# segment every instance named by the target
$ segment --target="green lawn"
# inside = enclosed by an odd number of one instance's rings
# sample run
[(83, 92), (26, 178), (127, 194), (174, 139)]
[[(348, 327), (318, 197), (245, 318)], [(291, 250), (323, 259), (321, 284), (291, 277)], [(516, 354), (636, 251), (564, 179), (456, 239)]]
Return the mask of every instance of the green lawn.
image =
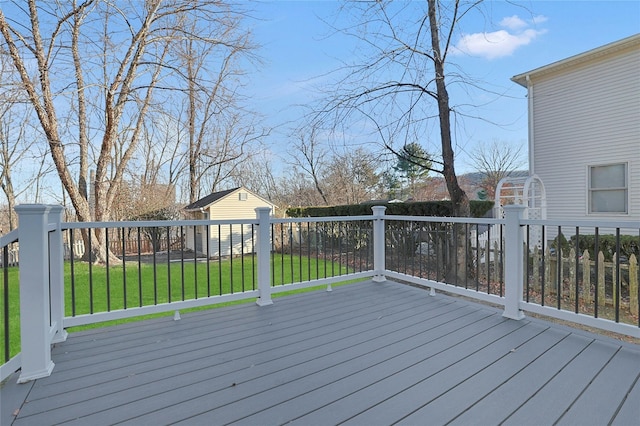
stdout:
[[(257, 288), (257, 273), (252, 256), (219, 261), (214, 259), (208, 263), (189, 260), (167, 264), (166, 262), (153, 264), (132, 262), (108, 267), (92, 265), (85, 262), (65, 262), (65, 303), (66, 315), (70, 316), (136, 307), (253, 290)], [(280, 285), (349, 273), (346, 267), (334, 262), (311, 258), (275, 254), (272, 260), (272, 285)], [(20, 340), (19, 315), (18, 268), (7, 268), (9, 279), (9, 309), (10, 357), (18, 353)], [(74, 330), (90, 328), (172, 314), (171, 312), (73, 328)], [(0, 363), (4, 361), (4, 312), (0, 316), (2, 323), (0, 327)], [(0, 311), (4, 305), (4, 292), (0, 292)], [(245, 303), (249, 301), (240, 301), (235, 303)]]
[[(257, 274), (253, 257), (247, 256), (244, 260), (237, 258), (219, 261), (197, 262), (187, 260), (183, 263), (157, 263), (155, 268), (150, 264), (141, 264), (130, 262), (108, 268), (84, 263), (75, 262), (71, 273), (72, 264), (65, 262), (66, 314), (70, 316), (157, 304), (253, 290), (257, 288)], [(295, 256), (286, 256), (282, 258), (276, 255), (272, 264), (272, 280), (274, 285), (279, 285), (325, 277), (335, 275), (346, 274), (347, 268), (327, 261)], [(325, 276), (325, 263), (328, 268)], [(74, 281), (69, 280), (73, 274)]]

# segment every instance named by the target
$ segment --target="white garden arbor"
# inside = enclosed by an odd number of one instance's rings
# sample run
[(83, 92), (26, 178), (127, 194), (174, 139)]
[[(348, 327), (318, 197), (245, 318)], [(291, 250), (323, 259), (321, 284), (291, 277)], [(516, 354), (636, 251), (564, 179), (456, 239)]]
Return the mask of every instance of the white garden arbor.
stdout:
[[(531, 219), (546, 220), (547, 207), (545, 187), (542, 181), (537, 175), (533, 175), (521, 177), (506, 177), (500, 180), (495, 191), (494, 217), (499, 218), (504, 218), (504, 212), (503, 208), (505, 205), (516, 204), (524, 205), (526, 208), (524, 212), (524, 218)], [(540, 228), (536, 226), (530, 230), (530, 246), (535, 245), (541, 248), (542, 237)]]

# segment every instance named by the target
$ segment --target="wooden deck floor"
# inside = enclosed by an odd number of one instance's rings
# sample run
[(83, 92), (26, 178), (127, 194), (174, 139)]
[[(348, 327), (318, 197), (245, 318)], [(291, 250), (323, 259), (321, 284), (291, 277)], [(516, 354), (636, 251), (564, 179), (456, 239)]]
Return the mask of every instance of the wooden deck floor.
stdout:
[(197, 425), (240, 424), (271, 425), (290, 423), (298, 425), (325, 425), (342, 423), (360, 425), (412, 424), (417, 425), (461, 424), (484, 425), (604, 424), (640, 425), (640, 347), (534, 319), (515, 321), (502, 318), (500, 310), (440, 294), (431, 298), (425, 290), (390, 282), (380, 284), (366, 282), (335, 288), (332, 293), (321, 291), (275, 299), (275, 305), (260, 308), (253, 303), (182, 315), (180, 322), (166, 318), (72, 334), (67, 341), (54, 348), (53, 359), (56, 365), (52, 376), (18, 386), (13, 379), (2, 387), (2, 425), (35, 425), (66, 424), (89, 425), (117, 424), (138, 425), (182, 424)]

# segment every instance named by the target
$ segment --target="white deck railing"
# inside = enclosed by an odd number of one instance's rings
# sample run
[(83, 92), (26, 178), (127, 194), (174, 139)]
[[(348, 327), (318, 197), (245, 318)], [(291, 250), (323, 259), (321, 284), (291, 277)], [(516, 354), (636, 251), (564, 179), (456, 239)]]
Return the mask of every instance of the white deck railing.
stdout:
[[(548, 290), (558, 302), (557, 306), (549, 306), (542, 287), (542, 298), (537, 302), (530, 299), (530, 265), (525, 263), (529, 250), (526, 239), (528, 227), (563, 226), (579, 229), (625, 229), (636, 233), (640, 244), (640, 222), (609, 223), (589, 221), (563, 223), (523, 219), (523, 206), (505, 206), (505, 219), (484, 219), (393, 216), (385, 215), (385, 207), (373, 207), (373, 216), (320, 218), (272, 219), (268, 208), (256, 209), (256, 219), (225, 221), (129, 222), (105, 223), (62, 223), (62, 206), (23, 205), (16, 208), (21, 223), (18, 233), (20, 256), (19, 274), (20, 308), (20, 323), (21, 336), (20, 353), (0, 367), (0, 380), (4, 380), (18, 368), (22, 369), (19, 381), (24, 382), (49, 375), (54, 367), (50, 350), (51, 344), (66, 340), (68, 327), (95, 322), (184, 309), (242, 299), (255, 299), (259, 306), (273, 304), (272, 293), (320, 285), (327, 285), (357, 278), (372, 278), (374, 282), (384, 281), (387, 277), (437, 289), (496, 303), (504, 307), (504, 316), (516, 320), (523, 319), (525, 310), (640, 338), (640, 326), (619, 321), (621, 293), (619, 277), (617, 288), (611, 288), (615, 297), (616, 318), (612, 320), (597, 317), (597, 297), (595, 316), (569, 309), (563, 305), (566, 294), (563, 275), (557, 275), (557, 288)], [(208, 228), (234, 225), (251, 226), (252, 232), (240, 232), (244, 237), (250, 234), (252, 267), (257, 278), (257, 287), (234, 293), (210, 295), (143, 306), (126, 306), (112, 310), (71, 315), (65, 314), (64, 242), (63, 231), (78, 229), (115, 229), (138, 228), (138, 239), (141, 227), (178, 227), (193, 231), (194, 239), (200, 226)], [(309, 275), (307, 280), (274, 286), (274, 248), (277, 240), (284, 238), (286, 226), (290, 254), (299, 249), (301, 257), (312, 257), (312, 246), (317, 260), (322, 244), (325, 255), (330, 235), (338, 235), (335, 245), (341, 244), (350, 232), (354, 242), (346, 247), (331, 247), (331, 254), (326, 256), (333, 262), (360, 263), (360, 268), (329, 276)], [(482, 249), (489, 241), (473, 245), (472, 229), (500, 226), (504, 238), (496, 248)], [(464, 265), (464, 283), (447, 283), (443, 274), (433, 273), (433, 269), (444, 268), (444, 263)], [(450, 250), (456, 234), (466, 237), (463, 251)], [(361, 222), (366, 229), (342, 230), (342, 224)], [(410, 249), (400, 262), (394, 260), (394, 251), (403, 250)], [(14, 241), (3, 237), (1, 249)], [(578, 292), (577, 285), (569, 293), (568, 300)], [(356, 245), (362, 257), (354, 259)], [(631, 293), (630, 306), (638, 302)], [(499, 286), (499, 290), (492, 290), (492, 285)], [(281, 236), (274, 230), (278, 225)], [(469, 270), (473, 277), (466, 277)], [(9, 287), (5, 278), (4, 287)]]

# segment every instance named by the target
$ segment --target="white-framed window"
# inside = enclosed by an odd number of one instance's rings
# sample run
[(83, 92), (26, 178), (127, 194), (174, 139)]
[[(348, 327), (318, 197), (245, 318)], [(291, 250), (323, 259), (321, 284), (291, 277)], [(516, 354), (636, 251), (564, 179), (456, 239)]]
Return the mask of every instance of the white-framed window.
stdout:
[(248, 197), (248, 193), (240, 192), (239, 195), (239, 201), (247, 201)]
[(617, 163), (615, 164), (597, 165), (589, 166), (588, 175), (588, 210), (589, 214), (607, 213), (617, 213), (624, 214), (628, 213), (628, 163)]

